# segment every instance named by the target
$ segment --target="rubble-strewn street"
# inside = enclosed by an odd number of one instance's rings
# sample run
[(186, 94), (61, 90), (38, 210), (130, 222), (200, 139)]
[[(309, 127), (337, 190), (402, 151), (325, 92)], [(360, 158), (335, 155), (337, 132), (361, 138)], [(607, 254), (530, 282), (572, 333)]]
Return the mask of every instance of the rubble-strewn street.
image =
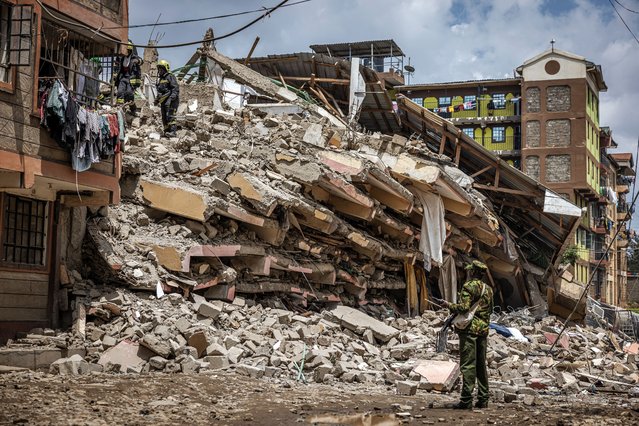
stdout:
[(263, 379), (258, 381), (228, 373), (208, 372), (203, 374), (177, 374), (125, 375), (95, 374), (91, 376), (61, 378), (35, 373), (14, 375), (0, 374), (0, 424), (163, 424), (280, 425), (306, 424), (395, 425), (401, 423), (415, 425), (533, 424), (538, 425), (627, 425), (639, 423), (639, 414), (635, 401), (612, 395), (578, 395), (574, 396), (552, 395), (540, 397), (536, 405), (494, 403), (487, 409), (464, 412), (454, 411), (444, 407), (454, 401), (456, 396), (433, 394), (420, 394), (416, 396), (397, 396), (384, 386), (365, 384), (331, 385), (304, 385), (288, 380)]

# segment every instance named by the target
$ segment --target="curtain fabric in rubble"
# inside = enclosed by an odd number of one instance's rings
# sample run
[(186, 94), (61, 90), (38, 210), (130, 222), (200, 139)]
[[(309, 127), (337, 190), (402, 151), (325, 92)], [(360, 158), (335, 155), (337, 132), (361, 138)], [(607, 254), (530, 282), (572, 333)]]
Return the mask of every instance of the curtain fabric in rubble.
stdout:
[(442, 299), (452, 303), (457, 303), (457, 273), (454, 258), (452, 255), (446, 255), (441, 265), (438, 284)]
[(423, 207), (423, 213), (420, 242), (420, 248), (424, 257), (424, 268), (429, 272), (431, 268), (431, 259), (439, 266), (443, 263), (443, 255), (442, 250), (446, 237), (446, 226), (444, 216), (445, 211), (443, 202), (440, 195), (415, 189), (414, 190), (415, 194), (417, 195)]

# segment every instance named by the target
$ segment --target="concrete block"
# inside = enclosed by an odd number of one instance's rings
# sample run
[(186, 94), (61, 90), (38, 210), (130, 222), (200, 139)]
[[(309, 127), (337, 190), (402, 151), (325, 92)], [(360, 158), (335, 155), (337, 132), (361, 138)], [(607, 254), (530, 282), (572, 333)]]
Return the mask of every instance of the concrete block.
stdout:
[(425, 379), (431, 386), (431, 390), (436, 390), (442, 392), (450, 392), (452, 389), (460, 373), (459, 365), (457, 363), (450, 361), (423, 360), (417, 364), (413, 371), (417, 373)]
[(214, 319), (217, 318), (222, 311), (222, 307), (213, 304), (208, 302), (202, 302), (198, 309), (198, 313), (203, 316)]
[(243, 355), (244, 354), (244, 350), (242, 348), (238, 346), (233, 346), (235, 347), (231, 347), (228, 351), (228, 355), (229, 361), (233, 364), (237, 364)]
[(199, 331), (192, 334), (188, 339), (188, 345), (195, 348), (197, 352), (197, 357), (199, 358), (203, 356), (206, 350), (209, 345), (206, 335), (204, 332)]
[(109, 364), (121, 365), (121, 372), (126, 372), (128, 367), (134, 367), (143, 365), (155, 354), (145, 347), (140, 345), (136, 342), (132, 342), (128, 340), (123, 340), (117, 345), (105, 351), (100, 357), (97, 363), (100, 365), (105, 366)]
[[(33, 349), (35, 369), (48, 369), (51, 364), (57, 360), (63, 357), (62, 349), (54, 349), (49, 348), (45, 349)], [(70, 357), (74, 355), (84, 356), (84, 354), (82, 353), (67, 352), (67, 357)]]
[(213, 356), (205, 356), (202, 361), (209, 363), (209, 368), (215, 370), (228, 368), (230, 364), (227, 355), (215, 355)]
[(152, 208), (176, 215), (204, 222), (209, 218), (212, 213), (209, 209), (203, 195), (186, 189), (175, 186), (170, 186), (153, 182), (142, 180), (140, 184), (143, 192), (144, 199)]
[(333, 316), (340, 320), (343, 326), (353, 331), (361, 328), (370, 330), (373, 333), (374, 337), (384, 342), (388, 342), (393, 337), (399, 335), (399, 330), (387, 325), (380, 321), (356, 309), (347, 306), (339, 305), (336, 308), (330, 311)]
[(159, 370), (163, 370), (168, 362), (168, 360), (162, 357), (158, 356), (153, 356), (148, 361), (151, 367), (152, 367)]
[(4, 349), (0, 350), (0, 365), (15, 367), (25, 368), (33, 370), (37, 369), (36, 368), (35, 357), (33, 349), (23, 348), (17, 348), (13, 349)]
[(412, 381), (396, 381), (397, 395), (402, 395), (411, 396), (416, 394), (419, 383)]
[(235, 366), (235, 370), (238, 374), (258, 379), (264, 376), (265, 372), (265, 367), (256, 367), (248, 365), (243, 364), (239, 364)]
[(148, 349), (154, 353), (161, 356), (165, 358), (169, 358), (171, 353), (170, 346), (165, 342), (150, 334), (146, 334), (140, 341), (140, 344)]
[(68, 375), (73, 375), (71, 376), (89, 374), (89, 366), (88, 362), (83, 359), (80, 355), (74, 355), (69, 358), (63, 358), (59, 359), (52, 363), (49, 370), (51, 374)]

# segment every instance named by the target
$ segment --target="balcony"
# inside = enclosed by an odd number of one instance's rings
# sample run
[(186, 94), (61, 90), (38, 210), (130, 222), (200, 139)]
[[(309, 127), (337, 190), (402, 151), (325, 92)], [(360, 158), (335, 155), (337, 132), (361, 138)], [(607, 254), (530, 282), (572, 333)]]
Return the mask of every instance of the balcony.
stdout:
[(617, 214), (618, 212), (617, 219), (619, 221), (623, 221), (629, 219), (629, 217), (634, 213), (634, 209), (635, 208), (631, 209), (629, 204), (625, 201), (619, 201), (617, 205)]
[(608, 232), (609, 223), (605, 217), (597, 217), (596, 219), (595, 217), (592, 225), (592, 229), (594, 233), (599, 234), (607, 234)]
[(486, 137), (472, 138), (477, 142), (491, 151), (495, 151), (498, 155), (503, 156), (513, 155), (514, 156), (520, 155), (521, 151), (521, 138), (518, 134), (514, 136), (504, 136), (501, 140), (497, 140), (493, 137)]
[(591, 250), (590, 253), (590, 263), (595, 264), (599, 264), (600, 259), (601, 260), (600, 267), (604, 267), (608, 266), (610, 258), (610, 253), (607, 253), (602, 249), (598, 250)]
[(497, 104), (491, 101), (483, 101), (478, 102), (473, 102), (474, 107), (469, 109), (462, 104), (451, 105), (438, 107), (426, 105), (425, 106), (442, 117), (454, 123), (470, 123), (477, 124), (483, 122), (493, 122), (497, 123), (504, 122), (520, 122), (521, 116), (519, 102), (513, 102), (509, 100), (501, 104)]

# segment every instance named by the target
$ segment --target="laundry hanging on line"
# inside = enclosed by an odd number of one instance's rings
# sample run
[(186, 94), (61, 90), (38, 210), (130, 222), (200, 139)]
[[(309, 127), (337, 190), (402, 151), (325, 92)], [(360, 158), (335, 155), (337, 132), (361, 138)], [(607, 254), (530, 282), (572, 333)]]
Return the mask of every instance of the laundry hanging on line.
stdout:
[(57, 78), (40, 96), (40, 116), (41, 124), (46, 128), (57, 143), (71, 154), (72, 169), (80, 172), (88, 170), (92, 165), (110, 157), (119, 151), (125, 136), (124, 114), (119, 108), (113, 112), (101, 112), (87, 108), (77, 102), (75, 98)]

